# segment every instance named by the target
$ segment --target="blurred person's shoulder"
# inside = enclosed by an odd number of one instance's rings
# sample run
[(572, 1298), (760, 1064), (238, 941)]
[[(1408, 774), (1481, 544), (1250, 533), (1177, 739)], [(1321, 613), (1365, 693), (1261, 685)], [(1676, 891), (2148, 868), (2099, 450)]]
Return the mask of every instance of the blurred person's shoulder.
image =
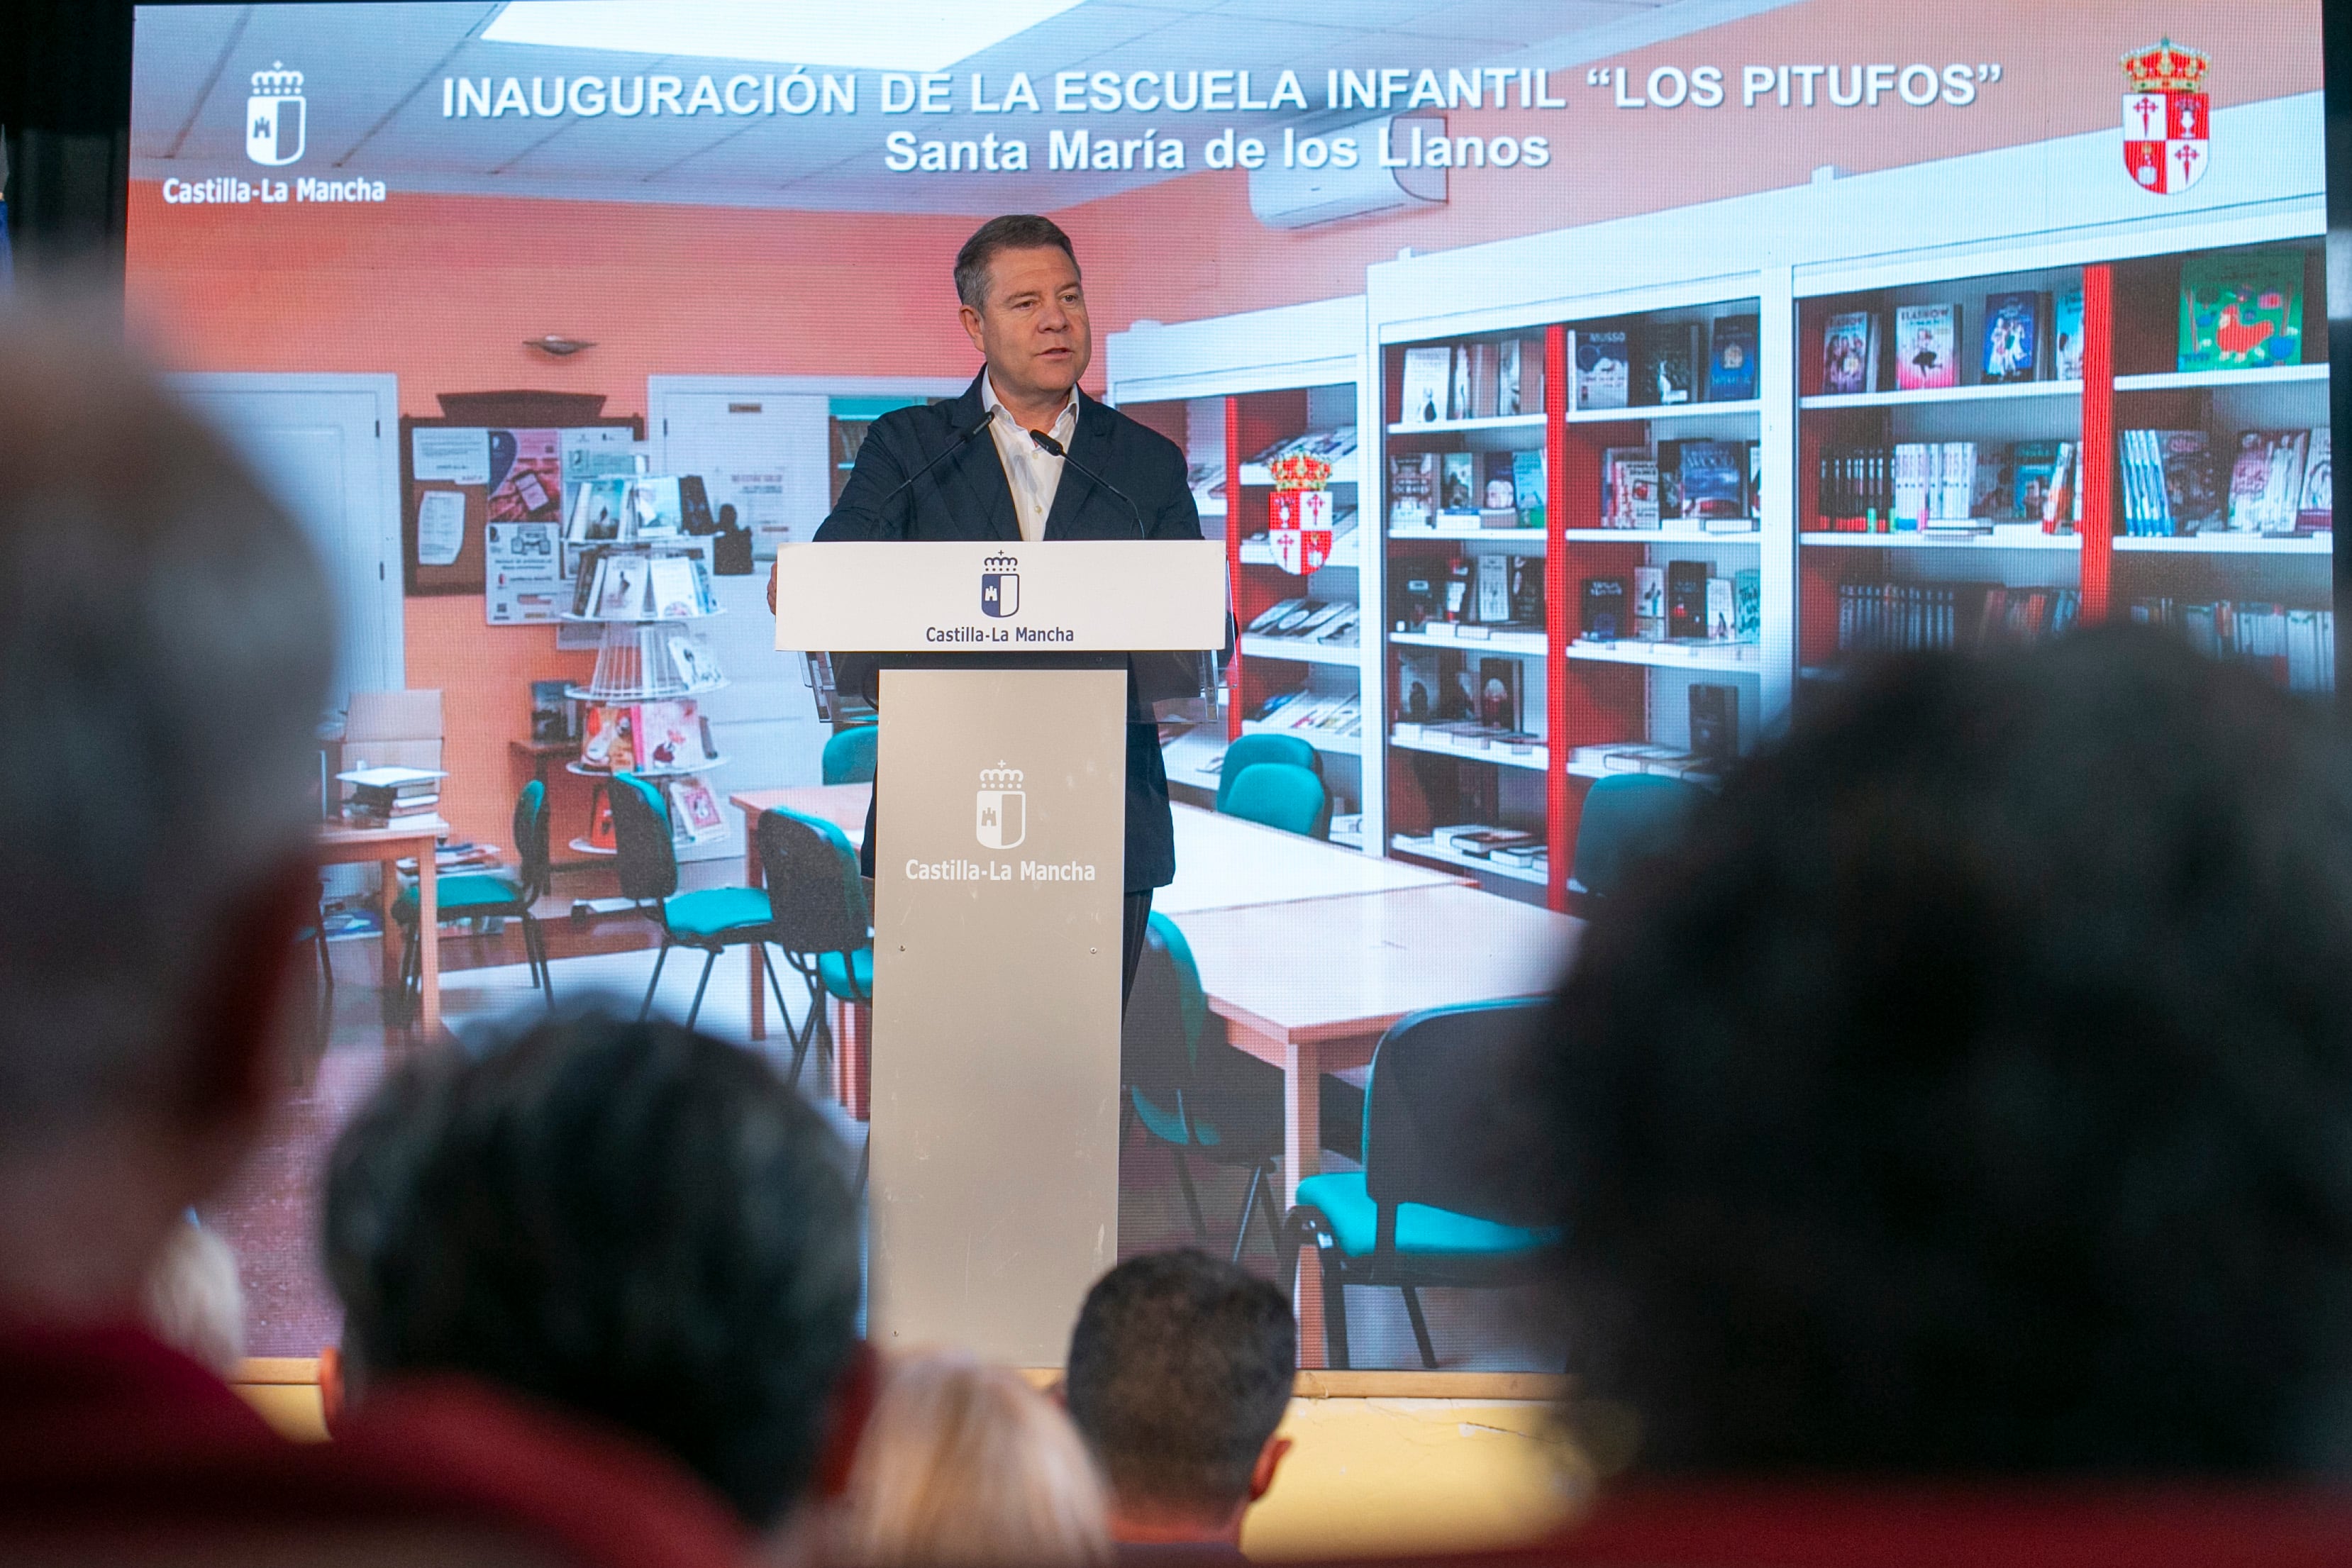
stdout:
[(510, 1562), (572, 1564), (574, 1568), (696, 1568), (739, 1560), (745, 1541), (722, 1504), (689, 1475), (626, 1440), (464, 1383), (436, 1384), (383, 1394), (325, 1444), (283, 1439), (219, 1377), (137, 1327), (128, 1327), (0, 1330), (0, 1555), (16, 1561), (20, 1548), (68, 1560), (94, 1553), (163, 1563), (224, 1555), (242, 1560)]

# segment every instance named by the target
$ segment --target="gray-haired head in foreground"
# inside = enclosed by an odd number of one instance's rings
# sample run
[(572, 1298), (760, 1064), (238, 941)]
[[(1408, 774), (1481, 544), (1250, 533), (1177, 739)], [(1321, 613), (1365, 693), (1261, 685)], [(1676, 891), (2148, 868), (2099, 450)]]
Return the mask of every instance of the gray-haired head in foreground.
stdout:
[(326, 582), (302, 535), (237, 460), (159, 384), (100, 335), (0, 318), (0, 729), (13, 750), (0, 789), (0, 1140), (136, 1106), (165, 1105), (188, 1085), (187, 1020), (226, 930), (296, 852), (317, 808), (313, 746), (334, 647)]

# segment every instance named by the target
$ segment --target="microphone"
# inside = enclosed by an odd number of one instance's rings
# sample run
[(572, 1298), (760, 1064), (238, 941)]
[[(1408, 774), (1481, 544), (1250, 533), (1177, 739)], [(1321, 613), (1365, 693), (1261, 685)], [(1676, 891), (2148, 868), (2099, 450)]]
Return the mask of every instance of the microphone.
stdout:
[(1146, 538), (1147, 534), (1139, 508), (1132, 499), (1096, 471), (1068, 454), (1064, 444), (1045, 432), (1031, 430), (1027, 433), (1035, 444), (1051, 455), (1063, 459), (1085, 476), (1126, 504), (1134, 517), (1139, 539)]
[[(877, 507), (877, 513), (884, 510), (917, 481), (960, 450), (990, 424), (992, 415), (984, 411), (977, 421), (953, 436), (948, 445), (898, 484)], [(898, 532), (899, 538), (907, 538), (908, 518), (902, 518)]]

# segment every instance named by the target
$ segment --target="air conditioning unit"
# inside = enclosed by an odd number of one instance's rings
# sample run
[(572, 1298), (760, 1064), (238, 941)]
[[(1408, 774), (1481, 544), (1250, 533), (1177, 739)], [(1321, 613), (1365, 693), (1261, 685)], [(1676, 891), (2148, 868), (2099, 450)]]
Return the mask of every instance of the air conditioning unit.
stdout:
[(1342, 137), (1356, 142), (1358, 160), (1352, 168), (1279, 166), (1279, 143), (1270, 150), (1270, 162), (1250, 172), (1249, 189), (1252, 210), (1261, 224), (1278, 229), (1296, 229), (1349, 218), (1445, 203), (1448, 171), (1443, 167), (1382, 167), (1380, 154), (1385, 146), (1392, 156), (1404, 156), (1412, 145), (1416, 126), (1424, 137), (1444, 134), (1445, 120), (1440, 113), (1381, 117), (1318, 134), (1327, 147)]

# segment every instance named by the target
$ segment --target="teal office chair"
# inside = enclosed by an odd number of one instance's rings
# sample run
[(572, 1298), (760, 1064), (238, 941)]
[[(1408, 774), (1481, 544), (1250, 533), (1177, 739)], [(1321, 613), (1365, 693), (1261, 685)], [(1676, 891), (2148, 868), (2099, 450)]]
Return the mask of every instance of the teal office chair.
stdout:
[[(548, 968), (544, 932), (531, 906), (550, 890), (549, 813), (544, 784), (534, 779), (518, 795), (511, 821), (518, 862), (517, 875), (468, 872), (437, 878), (436, 906), (440, 919), (494, 917), (518, 918), (521, 923), (527, 963), (534, 988), (541, 988), (547, 1007), (553, 1007), (551, 976)], [(404, 886), (393, 903), (392, 915), (403, 936), (399, 1017), (404, 1022), (421, 1012), (421, 944), (417, 941), (418, 892), (413, 883)]]
[(1349, 1284), (1400, 1288), (1424, 1368), (1438, 1364), (1417, 1291), (1420, 1286), (1496, 1287), (1532, 1280), (1560, 1233), (1544, 1226), (1530, 1192), (1517, 1191), (1495, 1168), (1491, 1149), (1496, 1092), (1511, 1080), (1523, 1040), (1545, 1001), (1529, 998), (1431, 1009), (1406, 1017), (1392, 1026), (1376, 1048), (1364, 1099), (1361, 1172), (1320, 1174), (1301, 1181), (1288, 1227), (1295, 1246), (1313, 1245), (1321, 1265), (1328, 1366), (1349, 1366), (1344, 1288)]
[(1612, 897), (1625, 886), (1630, 873), (1643, 862), (1669, 851), (1681, 836), (1693, 811), (1709, 794), (1703, 787), (1677, 778), (1623, 773), (1599, 779), (1587, 790), (1580, 821), (1568, 891), (1584, 899)]
[(807, 988), (808, 1015), (795, 1030), (778, 995), (793, 1055), (789, 1077), (796, 1083), (811, 1041), (817, 1042), (821, 1062), (833, 1046), (824, 1004), (828, 996), (851, 1003), (871, 1002), (873, 957), (871, 916), (856, 852), (841, 829), (829, 821), (773, 808), (762, 813), (754, 831), (773, 917), (768, 936)]
[(1320, 779), (1309, 769), (1287, 763), (1255, 763), (1244, 768), (1231, 782), (1223, 811), (1237, 818), (1319, 840), (1328, 840), (1332, 811), (1329, 798)]
[(776, 981), (766, 962), (763, 945), (772, 919), (769, 897), (762, 890), (731, 885), (677, 893), (677, 867), (667, 808), (659, 787), (633, 774), (619, 773), (610, 779), (611, 800), (620, 889), (661, 932), (662, 939), (654, 971), (640, 1010), (640, 1020), (648, 1016), (670, 948), (681, 946), (705, 951), (706, 960), (686, 1022), (694, 1027), (719, 954), (729, 946), (750, 945), (753, 959), (773, 988)]
[(1281, 763), (1306, 768), (1320, 778), (1322, 774), (1320, 756), (1310, 744), (1297, 736), (1275, 734), (1250, 734), (1237, 737), (1230, 743), (1221, 761), (1214, 809), (1221, 813), (1228, 811), (1233, 782), (1244, 768), (1260, 763)]
[(873, 781), (876, 776), (878, 725), (868, 723), (838, 731), (829, 737), (823, 750), (821, 763), (823, 783), (829, 785)]
[(1179, 927), (1164, 915), (1153, 914), (1122, 1026), (1122, 1067), (1130, 1113), (1150, 1135), (1169, 1145), (1197, 1238), (1209, 1236), (1189, 1165), (1189, 1154), (1250, 1170), (1250, 1179), (1236, 1228), (1231, 1260), (1240, 1262), (1263, 1188), (1265, 1228), (1278, 1261), (1286, 1255), (1278, 1228), (1276, 1179), (1283, 1144), (1282, 1071), (1229, 1045), (1223, 1020), (1210, 1012), (1193, 956)]

